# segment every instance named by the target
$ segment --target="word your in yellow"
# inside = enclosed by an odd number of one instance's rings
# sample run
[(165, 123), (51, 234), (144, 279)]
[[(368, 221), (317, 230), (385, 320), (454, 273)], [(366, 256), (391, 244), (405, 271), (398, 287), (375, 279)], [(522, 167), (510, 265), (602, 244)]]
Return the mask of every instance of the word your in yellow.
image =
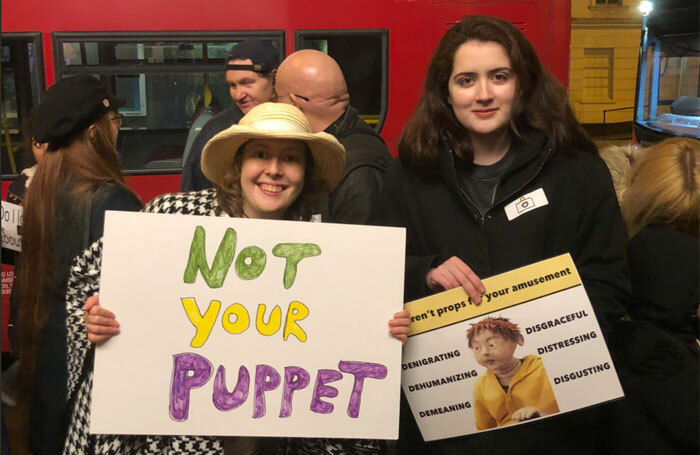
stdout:
[[(194, 326), (196, 330), (190, 346), (197, 349), (206, 343), (221, 310), (221, 302), (217, 300), (212, 300), (205, 312), (201, 313), (194, 298), (181, 298), (182, 305), (190, 321)], [(283, 337), (285, 341), (292, 335), (302, 342), (306, 341), (307, 335), (298, 323), (309, 315), (309, 308), (299, 301), (291, 301), (288, 307), (284, 324)], [(241, 334), (250, 327), (250, 316), (248, 311), (242, 304), (234, 303), (226, 308), (223, 313), (221, 322), (224, 330), (232, 334)], [(282, 309), (277, 305), (273, 308), (267, 321), (265, 321), (266, 304), (258, 304), (255, 322), (256, 329), (261, 335), (270, 336), (278, 332), (282, 325)]]

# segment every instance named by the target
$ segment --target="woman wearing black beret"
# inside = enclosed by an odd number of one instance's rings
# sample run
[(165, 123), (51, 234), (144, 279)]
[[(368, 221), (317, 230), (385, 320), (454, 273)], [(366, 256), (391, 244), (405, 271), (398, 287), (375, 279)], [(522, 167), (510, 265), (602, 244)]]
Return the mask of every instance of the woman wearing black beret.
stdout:
[(120, 118), (116, 114), (117, 108), (124, 105), (124, 99), (110, 96), (100, 81), (90, 76), (76, 76), (60, 80), (48, 90), (32, 114), (34, 141), (47, 145), (47, 150), (37, 169), (24, 201), (23, 263), (18, 275), (20, 298), (20, 401), (28, 421), (28, 437), (31, 450), (34, 454), (57, 454), (63, 449), (68, 419), (66, 356), (65, 295), (67, 279), (72, 260), (80, 252), (102, 236), (105, 210), (137, 211), (142, 207), (139, 199), (124, 183), (116, 146)]

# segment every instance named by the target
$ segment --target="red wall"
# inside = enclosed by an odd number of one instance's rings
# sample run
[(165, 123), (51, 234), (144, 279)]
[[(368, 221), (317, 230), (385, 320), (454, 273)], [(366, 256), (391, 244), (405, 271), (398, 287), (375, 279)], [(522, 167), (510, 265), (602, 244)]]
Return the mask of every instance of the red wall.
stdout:
[[(42, 32), (47, 86), (54, 82), (52, 32), (65, 31), (254, 30), (285, 30), (287, 55), (294, 51), (294, 31), (300, 29), (389, 29), (389, 103), (382, 135), (395, 153), (395, 144), (421, 93), (427, 64), (438, 41), (451, 25), (467, 14), (483, 14), (503, 17), (518, 26), (533, 43), (543, 63), (568, 87), (570, 27), (570, 0), (510, 0), (500, 1), (478, 0), (355, 0), (342, 3), (326, 0), (257, 0), (253, 1), (199, 0), (187, 3), (168, 0), (3, 0), (1, 4), (1, 31), (6, 32)], [(127, 181), (145, 202), (159, 194), (178, 190), (179, 175), (128, 176)], [(3, 351), (7, 350), (5, 313), (7, 295), (2, 293)], [(4, 200), (9, 181), (2, 183), (2, 196)]]

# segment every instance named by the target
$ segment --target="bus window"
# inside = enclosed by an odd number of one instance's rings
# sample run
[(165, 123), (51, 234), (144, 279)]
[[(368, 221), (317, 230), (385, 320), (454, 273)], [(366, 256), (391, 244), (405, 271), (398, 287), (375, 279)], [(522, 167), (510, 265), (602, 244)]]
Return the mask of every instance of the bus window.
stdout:
[(1, 73), (2, 101), (1, 106), (2, 129), (1, 166), (3, 178), (8, 178), (19, 173), (24, 168), (33, 165), (33, 158), (30, 151), (25, 151), (20, 129), (22, 123), (27, 117), (32, 107), (38, 103), (39, 97), (44, 88), (44, 75), (42, 59), (41, 33), (3, 33), (1, 39), (2, 56)]
[(637, 93), (635, 117), (635, 132), (637, 139), (643, 142), (654, 142), (670, 136), (683, 136), (700, 138), (700, 35), (698, 31), (697, 13), (698, 7), (693, 8), (660, 8), (644, 19), (644, 23), (638, 72)]
[(388, 30), (297, 30), (295, 34), (295, 50), (316, 49), (329, 55), (337, 61), (341, 68), (346, 79), (352, 106), (358, 109), (361, 118), (380, 132), (386, 117), (388, 98)]
[(197, 116), (206, 111), (215, 114), (228, 107), (231, 101), (224, 75), (225, 59), (232, 47), (250, 36), (270, 41), (279, 49), (283, 48), (284, 36), (282, 31), (262, 32), (140, 32), (104, 33), (54, 33), (54, 46), (61, 54), (55, 56), (56, 78), (79, 74), (90, 74), (101, 79), (111, 92), (126, 99), (127, 104), (119, 110), (125, 116), (120, 131), (118, 147), (126, 175), (160, 172), (177, 172), (181, 168), (188, 129)]

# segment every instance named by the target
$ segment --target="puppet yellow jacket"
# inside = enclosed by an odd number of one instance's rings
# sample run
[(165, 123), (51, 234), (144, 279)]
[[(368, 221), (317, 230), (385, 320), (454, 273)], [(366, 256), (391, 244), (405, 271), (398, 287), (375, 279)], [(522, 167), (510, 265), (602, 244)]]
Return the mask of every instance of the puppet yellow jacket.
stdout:
[(494, 374), (487, 371), (474, 385), (474, 410), (477, 430), (483, 430), (518, 423), (511, 419), (514, 412), (522, 408), (531, 406), (540, 409), (547, 415), (560, 412), (549, 380), (541, 358), (533, 355), (528, 355), (523, 358), (523, 363), (511, 381), (507, 392), (505, 392)]

